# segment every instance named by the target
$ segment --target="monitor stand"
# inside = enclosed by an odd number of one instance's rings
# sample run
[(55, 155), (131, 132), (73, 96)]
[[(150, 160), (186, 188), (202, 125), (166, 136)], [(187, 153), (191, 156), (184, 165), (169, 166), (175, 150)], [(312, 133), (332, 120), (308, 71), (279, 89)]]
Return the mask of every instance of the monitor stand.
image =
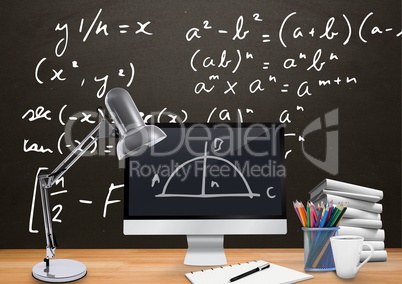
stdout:
[(223, 245), (224, 243), (224, 235), (187, 235), (188, 250), (183, 264), (197, 266), (216, 266), (228, 264), (227, 263)]

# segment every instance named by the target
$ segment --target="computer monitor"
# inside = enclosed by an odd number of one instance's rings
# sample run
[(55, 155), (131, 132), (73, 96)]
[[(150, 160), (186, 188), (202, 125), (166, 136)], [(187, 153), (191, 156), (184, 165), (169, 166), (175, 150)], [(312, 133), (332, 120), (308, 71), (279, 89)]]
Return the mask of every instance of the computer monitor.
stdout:
[(286, 174), (284, 164), (284, 126), (278, 123), (202, 124), (185, 124), (156, 124), (168, 135), (165, 140), (143, 151), (134, 157), (127, 158), (125, 166), (124, 221), (124, 235), (187, 235), (188, 248), (184, 263), (190, 265), (218, 265), (227, 264), (223, 245), (224, 235), (287, 234), (287, 227), (284, 179)]

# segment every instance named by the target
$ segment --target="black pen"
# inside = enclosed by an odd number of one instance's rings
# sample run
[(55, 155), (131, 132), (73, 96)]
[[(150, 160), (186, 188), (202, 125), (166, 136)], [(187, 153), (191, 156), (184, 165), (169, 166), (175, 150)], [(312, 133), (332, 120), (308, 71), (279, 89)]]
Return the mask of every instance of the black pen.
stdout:
[(256, 268), (244, 273), (230, 279), (229, 282), (233, 282), (250, 275), (256, 272), (258, 272), (265, 269), (270, 267), (270, 264), (268, 263), (265, 264), (260, 266)]

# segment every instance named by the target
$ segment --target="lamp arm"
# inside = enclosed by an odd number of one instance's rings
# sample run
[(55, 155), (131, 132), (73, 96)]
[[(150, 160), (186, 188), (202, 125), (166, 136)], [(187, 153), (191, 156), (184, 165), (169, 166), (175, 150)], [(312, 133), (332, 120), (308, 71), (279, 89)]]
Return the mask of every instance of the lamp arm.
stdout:
[[(79, 145), (75, 147), (73, 151), (48, 175), (49, 179), (49, 187), (53, 186), (75, 163), (78, 160), (88, 151), (90, 147), (98, 141), (99, 137), (97, 136), (93, 137), (93, 136), (99, 129), (102, 123), (101, 122), (83, 139)], [(85, 144), (92, 138), (92, 141), (85, 146)]]
[[(112, 121), (105, 115), (101, 107), (98, 107), (97, 111), (101, 118), (100, 122), (81, 142), (78, 146), (74, 148), (74, 149), (49, 175), (50, 179), (53, 175), (54, 178), (50, 180), (50, 185), (48, 186), (53, 186), (56, 181), (63, 176), (65, 172), (84, 154), (85, 154), (88, 149), (100, 138), (104, 138), (109, 137), (113, 135), (115, 131), (115, 127), (112, 125)], [(78, 151), (82, 151), (65, 167), (64, 166), (69, 160), (73, 158)], [(91, 137), (95, 139), (83, 149), (83, 147)], [(93, 136), (99, 130), (99, 134), (94, 137)]]
[[(38, 175), (43, 215), (46, 240), (46, 256), (45, 261), (48, 267), (49, 265), (49, 259), (54, 257), (57, 245), (53, 230), (50, 205), (49, 200), (49, 193), (48, 191), (67, 171), (69, 169), (101, 138), (109, 137), (113, 132), (110, 127), (110, 123), (106, 119), (102, 118), (101, 122), (97, 125), (65, 159), (49, 174)], [(94, 134), (101, 129), (104, 131), (100, 134), (94, 136)], [(106, 127), (108, 127), (108, 131), (106, 133)], [(91, 139), (93, 140), (88, 143), (87, 142)], [(80, 152), (76, 155), (79, 150)]]

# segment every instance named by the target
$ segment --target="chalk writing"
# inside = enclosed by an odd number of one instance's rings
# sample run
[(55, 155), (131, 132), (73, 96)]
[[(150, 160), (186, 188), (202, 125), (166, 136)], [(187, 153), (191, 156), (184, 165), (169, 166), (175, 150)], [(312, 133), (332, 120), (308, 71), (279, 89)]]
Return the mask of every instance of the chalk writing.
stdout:
[[(402, 35), (400, 27), (388, 25), (386, 20), (374, 11), (365, 12), (357, 18), (345, 9), (345, 13), (320, 15), (321, 21), (291, 8), (274, 19), (269, 9), (256, 9), (250, 12), (239, 11), (222, 15), (225, 21), (220, 21), (212, 12), (203, 14), (203, 18), (194, 17), (189, 12), (175, 19), (175, 23), (167, 23), (148, 10), (139, 16), (111, 19), (110, 8), (97, 7), (70, 20), (62, 16), (47, 28), (57, 36), (51, 43), (50, 53), (38, 54), (33, 63), (31, 73), (37, 85), (45, 90), (51, 89), (56, 95), (67, 86), (75, 86), (99, 105), (111, 86), (118, 85), (137, 88), (147, 96), (147, 86), (162, 84), (157, 95), (171, 98), (173, 92), (180, 93), (180, 99), (172, 100), (175, 104), (165, 105), (156, 101), (153, 109), (147, 109), (140, 114), (146, 123), (162, 122), (175, 123), (199, 120), (225, 122), (247, 122), (255, 117), (268, 121), (278, 121), (287, 125), (285, 138), (297, 142), (301, 151), (306, 136), (301, 133), (305, 125), (298, 125), (298, 120), (312, 111), (308, 106), (310, 102), (326, 95), (328, 90), (351, 90), (363, 82), (353, 68), (345, 74), (341, 66), (347, 63), (347, 50), (357, 43), (365, 47), (387, 35), (399, 42)], [(64, 154), (81, 143), (67, 129), (73, 122), (92, 125), (99, 121), (96, 113), (77, 108), (75, 104), (65, 99), (59, 106), (38, 105), (26, 107), (19, 115), (26, 125), (35, 126), (37, 121), (47, 126), (56, 123), (60, 128), (55, 130), (55, 141), (42, 141), (37, 138), (23, 139), (22, 148), (24, 153), (37, 154)], [(88, 152), (99, 155), (115, 155), (116, 140), (96, 143)], [(168, 62), (180, 71), (166, 79), (152, 73), (162, 67), (163, 62)], [(90, 54), (98, 52), (94, 48), (105, 44), (108, 48), (112, 42), (115, 50), (101, 52), (88, 62), (77, 50), (84, 50)], [(124, 186), (111, 183), (108, 190), (102, 215), (106, 219), (107, 207), (121, 200), (110, 200), (113, 191)], [(139, 56), (123, 56), (124, 60), (114, 60), (123, 49), (121, 45)], [(186, 103), (194, 99), (210, 103), (203, 108), (191, 107)], [(53, 207), (55, 214), (54, 221), (61, 223), (62, 204)], [(286, 149), (285, 158), (290, 160), (297, 149)], [(265, 192), (270, 199), (276, 197), (271, 187)], [(91, 205), (93, 201), (79, 198), (79, 204)], [(159, 183), (159, 176), (155, 176), (152, 185)], [(30, 221), (30, 232), (37, 232)], [(218, 190), (219, 184), (212, 182), (211, 186)], [(275, 105), (270, 104), (277, 98), (281, 102)], [(64, 189), (52, 195), (68, 193)], [(175, 53), (176, 45), (184, 49)], [(174, 89), (167, 88), (165, 79)], [(109, 53), (114, 53), (108, 58), (101, 58)], [(146, 70), (147, 60), (152, 66)], [(180, 28), (175, 31), (176, 23)]]
[(23, 151), (26, 152), (30, 152), (47, 153), (53, 153), (53, 151), (52, 150), (48, 148), (44, 148), (43, 146), (39, 146), (37, 143), (33, 143), (30, 145), (28, 145), (29, 141), (28, 139), (24, 139)]
[(124, 187), (123, 183), (122, 185), (114, 185), (112, 182), (109, 188), (108, 193), (108, 194), (105, 201), (103, 214), (103, 218), (106, 218), (107, 214), (107, 209), (109, 205), (121, 202), (121, 200), (110, 200), (110, 197), (113, 191), (120, 188), (122, 188)]
[(63, 206), (60, 204), (55, 205), (52, 209), (52, 212), (55, 212), (56, 210), (56, 214), (53, 216), (52, 221), (53, 222), (63, 223), (62, 222), (62, 221), (63, 220), (59, 219), (59, 215), (60, 215), (63, 209)]
[(28, 116), (30, 115), (29, 119), (27, 120), (31, 121), (34, 121), (43, 118), (47, 120), (51, 120), (51, 118), (49, 116), (51, 112), (50, 110), (45, 110), (43, 106), (38, 106), (35, 111), (31, 109), (28, 110), (22, 117), (22, 119), (24, 119)]
[[(36, 199), (37, 194), (38, 178), (41, 172), (48, 170), (48, 168), (46, 167), (39, 167), (35, 176), (31, 206), (30, 214), (29, 219), (29, 232), (32, 233), (39, 233), (39, 230), (37, 230), (33, 229), (33, 225)], [(56, 213), (53, 217), (51, 221), (61, 223), (62, 221), (59, 217), (64, 207), (60, 204), (56, 204), (52, 209), (53, 212), (56, 211)], [(66, 190), (59, 190), (61, 191), (51, 192), (49, 196), (53, 196), (63, 194), (69, 192)], [(64, 177), (62, 177), (55, 182), (57, 186), (60, 182), (63, 189), (64, 187)]]
[[(83, 42), (85, 42), (88, 38), (97, 22), (99, 17), (102, 12), (102, 8), (101, 10), (100, 8), (97, 14), (90, 25), (90, 26), (87, 30), (84, 37), (83, 38)], [(95, 33), (98, 34), (101, 32), (103, 32), (106, 37), (108, 35), (107, 28), (107, 24), (103, 24), (102, 21), (99, 21), (99, 23)], [(83, 32), (84, 20), (85, 19), (82, 19), (80, 25), (79, 32), (81, 33)]]

